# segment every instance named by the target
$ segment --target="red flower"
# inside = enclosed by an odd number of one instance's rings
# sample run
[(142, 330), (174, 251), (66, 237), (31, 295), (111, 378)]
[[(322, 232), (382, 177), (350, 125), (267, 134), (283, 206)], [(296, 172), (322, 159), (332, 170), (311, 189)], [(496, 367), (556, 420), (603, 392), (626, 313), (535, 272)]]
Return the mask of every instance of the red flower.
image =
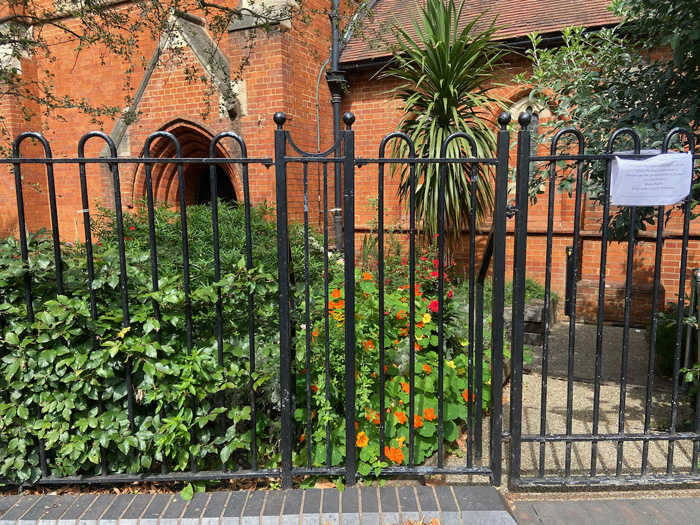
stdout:
[(454, 293), (452, 289), (448, 291), (447, 296), (450, 299), (452, 299), (454, 295)]
[(431, 277), (437, 278), (439, 274), (437, 270), (435, 271), (431, 271), (430, 273)]
[(132, 230), (136, 230), (136, 227), (132, 226), (128, 229)]
[(438, 300), (431, 300), (428, 307), (429, 310), (434, 313), (437, 313), (439, 308), (439, 304)]

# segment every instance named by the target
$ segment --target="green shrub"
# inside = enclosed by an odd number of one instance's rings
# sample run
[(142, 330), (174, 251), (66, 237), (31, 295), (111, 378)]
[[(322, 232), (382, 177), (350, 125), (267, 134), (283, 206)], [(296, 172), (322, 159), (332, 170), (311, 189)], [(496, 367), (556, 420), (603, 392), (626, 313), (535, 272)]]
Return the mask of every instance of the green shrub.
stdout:
[[(191, 285), (188, 304), (184, 288), (180, 213), (159, 205), (154, 210), (158, 268), (158, 291), (153, 291), (148, 219), (144, 208), (123, 217), (129, 319), (123, 320), (117, 228), (114, 216), (105, 210), (93, 221), (94, 281), (89, 290), (86, 245), (61, 244), (64, 293), (57, 295), (52, 239), (43, 232), (29, 236), (29, 267), (21, 261), (18, 241), (9, 237), (0, 243), (0, 312), (2, 325), (0, 391), (0, 475), (20, 483), (40, 477), (39, 440), (43, 441), (50, 475), (101, 474), (104, 462), (110, 473), (158, 471), (164, 461), (170, 470), (207, 469), (276, 468), (280, 461), (279, 322), (276, 230), (270, 206), (252, 208), (253, 269), (246, 270), (244, 209), (220, 203), (221, 279), (215, 283), (210, 207), (196, 206), (187, 208)], [(344, 322), (344, 265), (340, 255), (324, 251), (321, 237), (309, 231), (309, 291), (308, 322), (304, 276), (306, 235), (301, 225), (290, 225), (290, 247), (296, 280), (291, 315), (296, 428), (294, 463), (307, 464), (307, 444), (312, 443), (313, 465), (326, 465), (326, 427), (331, 429), (331, 464), (341, 465), (345, 455)], [(378, 464), (379, 347), (386, 349), (387, 444), (391, 463), (407, 463), (404, 441), (409, 428), (400, 413), (407, 413), (408, 396), (403, 385), (409, 383), (408, 312), (408, 269), (406, 256), (398, 251), (386, 268), (385, 341), (378, 341), (378, 287), (374, 270), (359, 268), (356, 274), (357, 427), (369, 440), (360, 449), (360, 472), (368, 476)], [(427, 251), (417, 257), (415, 396), (416, 400), (416, 463), (437, 450), (436, 420), (437, 408), (437, 273), (434, 253)], [(448, 280), (445, 290), (445, 438), (451, 448), (467, 415), (467, 368), (465, 325), (454, 307), (453, 292)], [(254, 295), (255, 372), (256, 420), (251, 421), (248, 292)], [(28, 271), (31, 278), (34, 321), (28, 322), (23, 283)], [(491, 399), (488, 349), (484, 365), (484, 407), (487, 411)], [(221, 294), (223, 346), (220, 353), (216, 338), (216, 307)], [(329, 397), (326, 401), (325, 344), (329, 343)], [(257, 433), (257, 463), (251, 464), (252, 427)], [(306, 401), (312, 408), (312, 436), (307, 436)], [(327, 256), (329, 301), (325, 298), (324, 276)], [(188, 342), (186, 312), (191, 311), (191, 346)], [(127, 369), (131, 370), (133, 385), (127, 385)], [(134, 428), (127, 418), (132, 404)], [(307, 377), (313, 394), (307, 400)], [(91, 312), (91, 293), (97, 308)]]

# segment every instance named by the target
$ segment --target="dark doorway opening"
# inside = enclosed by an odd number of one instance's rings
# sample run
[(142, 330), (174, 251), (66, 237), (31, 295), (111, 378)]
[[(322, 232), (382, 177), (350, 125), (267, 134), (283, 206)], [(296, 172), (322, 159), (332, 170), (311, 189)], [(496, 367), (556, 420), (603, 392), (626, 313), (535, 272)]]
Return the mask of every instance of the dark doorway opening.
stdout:
[[(221, 200), (233, 203), (237, 201), (235, 189), (230, 179), (224, 170), (220, 166), (216, 166), (217, 197)], [(209, 167), (205, 167), (200, 174), (195, 194), (194, 204), (198, 205), (211, 203), (211, 195), (210, 174)]]

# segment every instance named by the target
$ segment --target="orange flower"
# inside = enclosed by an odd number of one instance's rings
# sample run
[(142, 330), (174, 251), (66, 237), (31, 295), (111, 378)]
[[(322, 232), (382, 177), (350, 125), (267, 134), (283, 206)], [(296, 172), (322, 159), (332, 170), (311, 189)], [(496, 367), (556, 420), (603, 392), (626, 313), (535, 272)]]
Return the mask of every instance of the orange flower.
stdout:
[(402, 424), (406, 422), (407, 419), (406, 414), (400, 411), (396, 411), (394, 414), (399, 424)]
[(404, 460), (404, 455), (401, 449), (399, 448), (385, 446), (385, 456), (391, 461), (398, 463), (402, 463)]
[(404, 392), (408, 394), (409, 392), (410, 394), (410, 388), (409, 384), (405, 383), (406, 382), (401, 382), (401, 387)]
[(305, 434), (302, 434), (300, 437), (299, 442), (302, 443), (304, 442), (305, 438)]
[(341, 297), (341, 291), (338, 289), (334, 289), (331, 294), (333, 298), (337, 299)]
[(315, 395), (316, 392), (317, 393), (319, 389), (318, 386), (314, 384), (315, 385), (311, 385), (311, 389)]
[(345, 303), (344, 300), (340, 299), (335, 303), (336, 308), (343, 308)]
[(336, 303), (331, 300), (328, 305), (329, 310), (332, 310), (336, 308)]
[(369, 273), (366, 272), (362, 274), (363, 279), (366, 280), (372, 280), (373, 278), (373, 276)]
[(313, 338), (318, 337), (319, 333), (318, 330), (313, 330), (312, 334)]
[[(469, 393), (468, 389), (465, 389), (465, 390), (462, 395), (462, 396), (465, 400), (465, 402), (469, 403)], [(472, 394), (472, 402), (476, 401), (475, 400), (475, 394)]]
[(422, 417), (416, 414), (415, 416), (414, 414), (414, 428), (418, 428), (423, 426), (423, 424)]
[(428, 408), (430, 409), (424, 409), (424, 416), (427, 421), (432, 421), (436, 419), (437, 419), (437, 415), (435, 413), (433, 408)]
[(375, 348), (375, 347), (372, 341), (370, 340), (368, 340), (363, 342), (364, 349), (368, 351)]
[(365, 432), (361, 432), (357, 435), (356, 446), (362, 448), (367, 447), (369, 440)]
[(377, 412), (373, 410), (371, 410), (367, 413), (366, 418), (369, 422), (370, 421), (376, 425), (379, 425), (380, 421), (380, 420), (379, 416)]
[(430, 366), (426, 364), (423, 364), (423, 370), (428, 373), (431, 373), (432, 370)]
[(406, 318), (407, 315), (405, 310), (401, 310), (396, 314), (397, 319), (401, 320)]

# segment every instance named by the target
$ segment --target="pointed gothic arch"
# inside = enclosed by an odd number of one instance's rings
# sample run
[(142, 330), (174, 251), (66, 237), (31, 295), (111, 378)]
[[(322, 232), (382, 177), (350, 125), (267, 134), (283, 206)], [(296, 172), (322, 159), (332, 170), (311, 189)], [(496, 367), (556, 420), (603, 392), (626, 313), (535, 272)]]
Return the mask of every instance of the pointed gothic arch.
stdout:
[[(210, 145), (214, 135), (203, 127), (182, 118), (164, 125), (160, 130), (168, 132), (175, 136), (180, 143), (183, 158), (208, 158)], [(210, 185), (210, 166), (198, 163), (184, 163), (185, 199), (187, 205), (210, 203), (211, 198)], [(179, 182), (176, 163), (165, 163), (152, 165), (153, 194), (156, 201), (169, 203), (173, 207), (179, 207)], [(216, 168), (217, 180), (217, 194), (220, 199), (232, 202), (238, 201), (243, 194), (239, 179), (233, 164), (217, 164)], [(175, 147), (172, 141), (161, 136), (151, 143), (150, 158), (175, 158)], [(134, 202), (146, 198), (145, 167), (140, 165), (134, 176), (133, 195)], [(218, 143), (216, 150), (216, 157), (229, 158), (235, 155), (228, 151), (223, 143)], [(145, 156), (143, 150), (140, 156)]]

